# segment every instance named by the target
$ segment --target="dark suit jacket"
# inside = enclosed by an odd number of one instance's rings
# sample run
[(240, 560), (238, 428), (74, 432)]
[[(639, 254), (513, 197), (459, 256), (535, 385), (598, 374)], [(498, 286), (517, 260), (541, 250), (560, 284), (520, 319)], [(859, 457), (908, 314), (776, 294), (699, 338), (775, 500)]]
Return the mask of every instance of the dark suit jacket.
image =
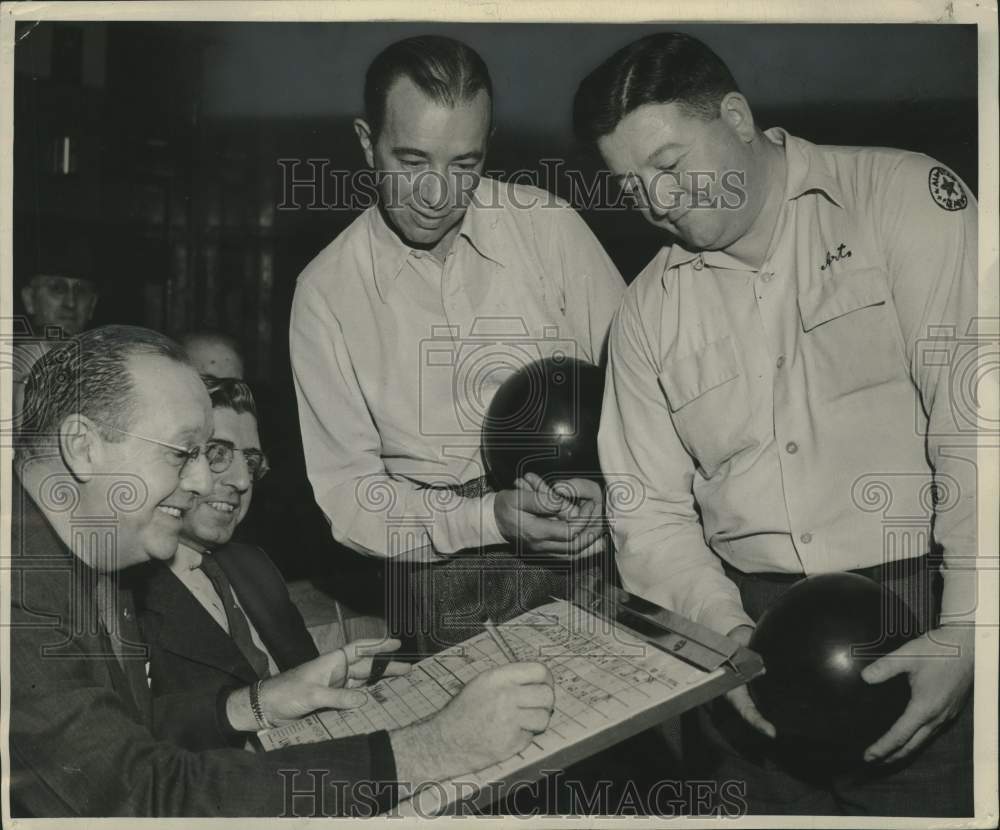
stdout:
[[(248, 735), (230, 730), (223, 708), (214, 705), (220, 694), (256, 682), (256, 674), (228, 635), (164, 562), (154, 562), (137, 569), (134, 592), (143, 639), (150, 648), (150, 686), (153, 698), (154, 733), (193, 750), (230, 746), (242, 747)], [(282, 672), (319, 656), (299, 611), (292, 602), (282, 575), (262, 549), (247, 544), (229, 543), (212, 554), (229, 579), (240, 604)]]
[[(136, 657), (119, 661), (111, 650), (110, 638), (100, 622), (94, 592), (94, 573), (70, 553), (16, 479), (12, 494), (11, 691), (10, 741), (12, 813), (18, 817), (111, 816), (246, 816), (366, 814), (389, 807), (396, 796), (394, 785), (380, 787), (381, 782), (394, 782), (396, 773), (386, 732), (260, 753), (231, 749), (190, 752), (171, 741), (157, 739), (150, 731), (149, 701), (141, 646)], [(292, 790), (316, 789), (316, 798), (289, 798)]]

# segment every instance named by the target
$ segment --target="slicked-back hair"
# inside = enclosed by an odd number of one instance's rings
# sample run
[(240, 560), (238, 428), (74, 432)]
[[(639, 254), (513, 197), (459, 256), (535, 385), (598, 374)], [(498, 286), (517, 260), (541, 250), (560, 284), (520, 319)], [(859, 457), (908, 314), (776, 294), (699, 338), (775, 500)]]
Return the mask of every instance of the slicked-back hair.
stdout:
[(213, 409), (223, 408), (232, 410), (238, 414), (248, 413), (258, 420), (258, 413), (254, 397), (250, 385), (243, 380), (234, 378), (221, 378), (208, 374), (202, 374), (201, 376), (211, 399)]
[(401, 77), (407, 77), (425, 94), (435, 102), (451, 107), (471, 100), (483, 89), (489, 97), (491, 109), (490, 122), (492, 126), (493, 87), (486, 64), (475, 50), (458, 40), (438, 35), (424, 35), (405, 39), (392, 44), (377, 55), (369, 66), (365, 76), (364, 93), (365, 117), (371, 130), (372, 140), (376, 140), (384, 123), (387, 95), (392, 85)]
[(18, 453), (24, 455), (34, 455), (43, 447), (51, 448), (64, 420), (71, 415), (80, 414), (94, 420), (101, 435), (108, 441), (115, 442), (125, 439), (121, 433), (104, 425), (125, 429), (130, 427), (137, 407), (134, 394), (134, 380), (128, 365), (130, 357), (143, 355), (160, 356), (188, 365), (185, 354), (179, 345), (168, 337), (152, 330), (135, 326), (108, 325), (84, 332), (63, 342), (48, 351), (32, 366), (25, 384), (23, 411), (18, 438)]
[(702, 42), (688, 35), (674, 32), (663, 32), (644, 37), (622, 48), (597, 67), (580, 83), (575, 96), (573, 110), (574, 131), (581, 142), (591, 144), (614, 131), (620, 121), (637, 108), (647, 104), (677, 103), (689, 114), (709, 120), (719, 117), (721, 100), (730, 92), (740, 92), (736, 82), (726, 64)]

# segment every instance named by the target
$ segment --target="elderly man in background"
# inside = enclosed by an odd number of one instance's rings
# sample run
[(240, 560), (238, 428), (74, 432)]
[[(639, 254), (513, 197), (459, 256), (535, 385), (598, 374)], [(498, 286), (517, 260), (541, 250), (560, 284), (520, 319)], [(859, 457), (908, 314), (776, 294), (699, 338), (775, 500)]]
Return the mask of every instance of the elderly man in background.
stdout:
[(32, 365), (52, 346), (85, 330), (92, 320), (100, 295), (92, 248), (81, 233), (53, 232), (37, 239), (19, 239), (15, 259), (15, 283), (20, 285), (19, 295), (26, 314), (25, 326), (15, 326), (12, 381), (14, 396), (13, 409), (15, 428), (22, 412), (24, 384)]

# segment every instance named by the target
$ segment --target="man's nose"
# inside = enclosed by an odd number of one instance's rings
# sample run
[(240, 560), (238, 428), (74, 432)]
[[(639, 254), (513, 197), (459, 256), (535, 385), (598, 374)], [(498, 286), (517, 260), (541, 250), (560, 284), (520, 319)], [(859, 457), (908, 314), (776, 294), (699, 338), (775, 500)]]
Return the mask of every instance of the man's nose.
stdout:
[(671, 212), (675, 212), (683, 208), (683, 201), (684, 191), (676, 174), (668, 173), (660, 173), (647, 181), (644, 181), (644, 188), (649, 209), (652, 215), (658, 219), (664, 218)]
[(212, 477), (208, 461), (204, 452), (201, 452), (195, 460), (189, 461), (182, 468), (180, 480), (180, 488), (195, 495), (204, 495), (211, 491)]
[(449, 197), (449, 190), (447, 178), (444, 172), (436, 170), (424, 170), (419, 176), (417, 183), (416, 193), (421, 204), (434, 211), (441, 211), (447, 206)]
[(242, 453), (237, 451), (234, 454), (233, 460), (229, 468), (225, 473), (222, 479), (223, 483), (232, 487), (241, 494), (246, 492), (249, 488), (251, 483), (251, 478), (248, 466)]

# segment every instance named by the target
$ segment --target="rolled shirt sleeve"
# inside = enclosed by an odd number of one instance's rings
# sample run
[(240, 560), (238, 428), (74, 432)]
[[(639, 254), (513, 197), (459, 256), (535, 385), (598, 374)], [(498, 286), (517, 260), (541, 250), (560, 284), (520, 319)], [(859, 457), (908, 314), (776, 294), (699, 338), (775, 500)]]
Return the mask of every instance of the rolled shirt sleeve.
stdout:
[[(526, 357), (570, 350), (589, 362), (599, 362), (609, 323), (624, 289), (623, 280), (592, 233), (572, 208), (545, 190), (483, 179), (445, 262), (400, 241), (374, 208), (361, 215), (312, 261), (299, 278), (291, 313), (290, 350), (307, 470), (316, 500), (331, 524), (334, 538), (357, 551), (381, 557), (429, 561), (465, 550), (505, 544), (494, 517), (495, 496), (464, 486), (480, 479), (484, 471), (480, 442), (484, 412), (504, 376), (500, 371), (481, 372), (483, 365), (510, 367)], [(439, 486), (463, 485), (462, 496)]]
[(493, 512), (495, 494), (472, 498), (436, 492), (431, 505), (427, 490), (414, 482), (388, 474), (381, 456), (382, 441), (368, 409), (353, 366), (339, 321), (326, 305), (325, 299), (309, 284), (300, 282), (293, 302), (290, 331), (290, 352), (308, 474), (317, 502), (329, 520), (335, 540), (359, 552), (373, 556), (411, 560), (428, 560), (469, 548), (503, 543)]

